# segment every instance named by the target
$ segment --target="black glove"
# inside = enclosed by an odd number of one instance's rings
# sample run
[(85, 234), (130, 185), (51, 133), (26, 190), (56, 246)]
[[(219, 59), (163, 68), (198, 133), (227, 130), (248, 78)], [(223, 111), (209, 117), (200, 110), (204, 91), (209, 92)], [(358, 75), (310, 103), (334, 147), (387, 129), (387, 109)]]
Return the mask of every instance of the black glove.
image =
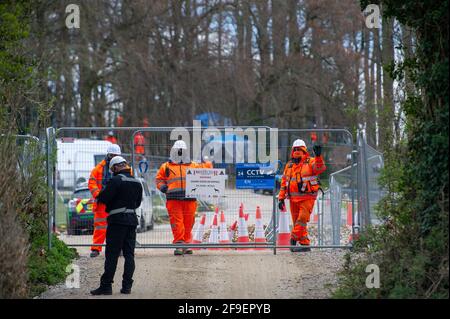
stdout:
[(313, 148), (315, 155), (316, 157), (317, 155), (317, 157), (321, 155), (322, 149), (323, 148), (319, 145), (314, 145)]
[(280, 200), (279, 201), (278, 206), (280, 210), (281, 211), (285, 210), (285, 203), (284, 199)]
[(167, 185), (163, 185), (160, 187), (160, 191), (163, 193), (166, 193), (168, 189), (168, 186)]

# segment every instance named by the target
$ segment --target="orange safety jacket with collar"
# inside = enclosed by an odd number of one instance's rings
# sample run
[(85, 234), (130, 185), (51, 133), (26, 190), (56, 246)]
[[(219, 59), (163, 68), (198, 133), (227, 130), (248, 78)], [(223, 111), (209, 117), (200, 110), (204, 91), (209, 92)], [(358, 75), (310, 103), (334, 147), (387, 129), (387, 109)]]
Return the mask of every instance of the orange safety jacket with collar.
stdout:
[(322, 173), (327, 169), (322, 156), (311, 158), (307, 152), (305, 159), (299, 160), (297, 164), (293, 161), (290, 161), (286, 164), (281, 182), (281, 186), (278, 198), (280, 200), (289, 199), (293, 201), (298, 201), (316, 199), (320, 187), (318, 175)]
[(187, 198), (185, 194), (186, 184), (186, 171), (191, 168), (213, 168), (212, 162), (199, 163), (193, 162), (185, 164), (184, 163), (180, 164), (170, 161), (162, 164), (156, 176), (156, 185), (159, 190), (163, 185), (167, 185), (166, 199), (186, 200), (195, 201), (195, 198)]

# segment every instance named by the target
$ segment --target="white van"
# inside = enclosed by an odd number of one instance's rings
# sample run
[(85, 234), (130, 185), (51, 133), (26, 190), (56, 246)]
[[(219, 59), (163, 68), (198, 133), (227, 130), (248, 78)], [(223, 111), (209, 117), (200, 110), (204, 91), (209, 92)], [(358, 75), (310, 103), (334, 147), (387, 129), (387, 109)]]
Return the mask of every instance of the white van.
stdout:
[(112, 143), (108, 141), (85, 139), (65, 138), (57, 139), (57, 151), (56, 178), (57, 188), (60, 189), (72, 190), (80, 183), (88, 181), (91, 171), (99, 162), (105, 158), (108, 146)]
[(152, 199), (149, 187), (145, 180), (142, 178), (136, 178), (140, 181), (143, 188), (142, 201), (140, 207), (136, 211), (137, 217), (138, 215), (139, 224), (137, 228), (137, 232), (144, 232), (147, 230), (152, 230), (154, 227), (154, 219), (152, 207)]

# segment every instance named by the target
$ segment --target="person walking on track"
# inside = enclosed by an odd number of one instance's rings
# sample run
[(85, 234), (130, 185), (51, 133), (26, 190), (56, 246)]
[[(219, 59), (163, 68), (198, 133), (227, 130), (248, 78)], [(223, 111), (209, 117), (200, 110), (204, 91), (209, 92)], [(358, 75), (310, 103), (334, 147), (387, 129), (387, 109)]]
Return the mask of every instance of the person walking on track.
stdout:
[(290, 208), (292, 220), (294, 225), (291, 234), (291, 245), (296, 246), (298, 242), (302, 247), (290, 249), (295, 252), (302, 251), (309, 251), (310, 241), (308, 237), (307, 224), (309, 222), (320, 186), (318, 175), (324, 172), (326, 168), (321, 152), (321, 146), (316, 144), (313, 148), (315, 157), (311, 157), (303, 140), (299, 139), (294, 141), (291, 152), (291, 160), (286, 164), (282, 178), (280, 191), (278, 197), (280, 210), (285, 210), (285, 199), (290, 199)]
[(133, 282), (133, 276), (135, 268), (134, 253), (136, 241), (136, 230), (138, 223), (138, 219), (136, 213), (136, 209), (141, 205), (143, 190), (140, 181), (133, 177), (131, 173), (131, 169), (124, 158), (120, 156), (116, 156), (110, 162), (109, 166), (114, 175), (98, 195), (97, 200), (106, 206), (108, 226), (106, 233), (106, 241), (104, 273), (101, 277), (99, 288), (90, 292), (94, 295), (112, 295), (112, 285), (120, 253), (122, 250), (125, 259), (121, 293), (126, 294), (130, 294)]

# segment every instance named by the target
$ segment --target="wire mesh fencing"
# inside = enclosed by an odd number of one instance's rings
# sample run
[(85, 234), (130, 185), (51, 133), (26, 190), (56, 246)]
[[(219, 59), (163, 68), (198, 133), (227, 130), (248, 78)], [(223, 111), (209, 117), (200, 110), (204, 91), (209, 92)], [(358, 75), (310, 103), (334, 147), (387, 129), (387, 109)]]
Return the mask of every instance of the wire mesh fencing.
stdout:
[(358, 132), (357, 138), (358, 150), (357, 170), (358, 196), (357, 196), (359, 205), (358, 208), (358, 219), (361, 229), (367, 228), (367, 226), (379, 224), (380, 221), (375, 212), (375, 207), (382, 197), (384, 196), (385, 192), (379, 183), (379, 179), (381, 171), (384, 166), (383, 154), (372, 147), (367, 143), (364, 130)]

